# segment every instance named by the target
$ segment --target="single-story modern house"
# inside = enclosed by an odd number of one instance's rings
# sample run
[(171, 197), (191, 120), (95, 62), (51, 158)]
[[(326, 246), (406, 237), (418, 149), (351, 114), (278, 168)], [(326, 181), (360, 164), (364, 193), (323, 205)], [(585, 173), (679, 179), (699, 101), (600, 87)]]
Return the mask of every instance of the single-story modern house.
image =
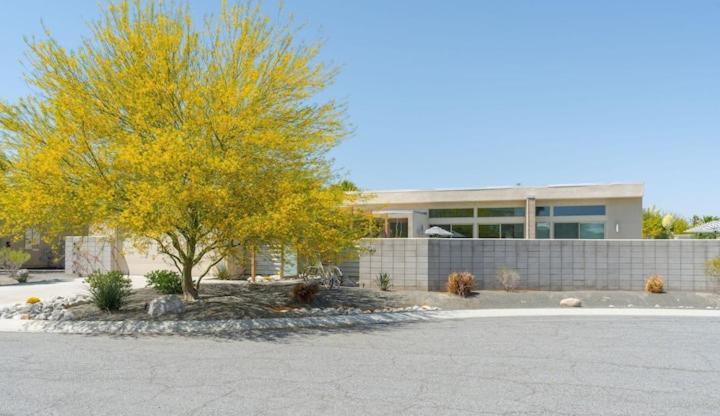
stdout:
[(378, 218), (382, 231), (378, 237), (393, 238), (415, 238), (426, 237), (425, 232), (428, 228), (436, 226), (448, 231), (456, 238), (571, 239), (642, 239), (642, 213), (644, 185), (632, 183), (596, 184), (498, 187), (463, 189), (368, 191), (368, 196), (356, 205), (370, 210)]

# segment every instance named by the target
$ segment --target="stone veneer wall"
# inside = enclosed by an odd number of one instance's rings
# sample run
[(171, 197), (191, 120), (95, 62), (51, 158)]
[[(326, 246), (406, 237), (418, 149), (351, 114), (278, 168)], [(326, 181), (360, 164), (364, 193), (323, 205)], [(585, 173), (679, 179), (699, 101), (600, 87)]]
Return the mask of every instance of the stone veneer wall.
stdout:
[(500, 289), (495, 276), (498, 267), (507, 266), (516, 269), (521, 277), (519, 288), (549, 290), (605, 289), (614, 290), (642, 290), (644, 281), (648, 275), (657, 273), (663, 276), (667, 290), (696, 291), (709, 291), (718, 289), (717, 282), (705, 275), (705, 262), (712, 257), (720, 256), (720, 240), (530, 240), (458, 239), (375, 239), (366, 241), (371, 250), (360, 257), (360, 285), (371, 288), (378, 273), (385, 272), (390, 273), (394, 287), (399, 289), (444, 290), (448, 273), (455, 271), (470, 271), (475, 275), (477, 289)]

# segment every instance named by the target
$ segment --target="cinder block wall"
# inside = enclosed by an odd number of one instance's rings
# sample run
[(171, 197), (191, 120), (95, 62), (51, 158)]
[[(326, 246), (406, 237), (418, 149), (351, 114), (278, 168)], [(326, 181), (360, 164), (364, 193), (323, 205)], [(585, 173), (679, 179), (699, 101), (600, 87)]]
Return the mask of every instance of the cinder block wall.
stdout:
[(431, 290), (444, 290), (448, 274), (454, 271), (469, 271), (475, 274), (478, 289), (500, 289), (495, 273), (500, 266), (515, 268), (521, 276), (519, 287), (526, 289), (560, 290), (598, 289), (621, 290), (642, 290), (646, 276), (656, 273), (663, 275), (668, 290), (697, 291), (710, 291), (718, 288), (717, 281), (705, 275), (705, 261), (720, 254), (720, 240), (494, 240), (472, 239), (375, 239), (366, 241), (372, 249), (360, 258), (360, 284), (371, 287), (378, 273), (385, 272), (390, 274), (395, 288)]
[(394, 288), (399, 288), (425, 290), (433, 290), (429, 285), (428, 272), (429, 256), (429, 239), (375, 239), (368, 241), (368, 250), (360, 256), (359, 271), (360, 285), (366, 287), (374, 287), (377, 276), (383, 272), (390, 274)]
[(116, 248), (113, 242), (109, 239), (105, 237), (89, 236), (69, 236), (65, 238), (65, 273), (80, 276), (85, 276), (95, 271), (110, 271), (115, 269), (113, 259)]

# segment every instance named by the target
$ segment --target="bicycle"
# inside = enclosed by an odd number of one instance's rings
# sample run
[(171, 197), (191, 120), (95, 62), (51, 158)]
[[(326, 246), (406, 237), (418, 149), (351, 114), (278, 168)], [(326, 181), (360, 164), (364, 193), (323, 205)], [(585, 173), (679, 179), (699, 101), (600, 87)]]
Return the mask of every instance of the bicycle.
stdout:
[(309, 266), (299, 275), (305, 281), (317, 280), (324, 287), (330, 289), (341, 286), (343, 282), (343, 274), (341, 269), (334, 265), (324, 265), (321, 263)]

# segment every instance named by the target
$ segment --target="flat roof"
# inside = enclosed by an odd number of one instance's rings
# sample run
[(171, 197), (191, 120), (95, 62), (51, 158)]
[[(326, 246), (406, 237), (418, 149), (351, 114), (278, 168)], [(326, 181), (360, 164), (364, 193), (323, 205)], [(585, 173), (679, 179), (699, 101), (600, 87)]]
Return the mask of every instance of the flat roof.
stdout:
[(359, 201), (359, 205), (415, 204), (458, 202), (509, 201), (525, 200), (530, 197), (540, 200), (563, 199), (598, 199), (621, 198), (642, 198), (645, 186), (641, 183), (609, 183), (607, 184), (566, 184), (539, 186), (509, 186), (474, 188), (440, 189), (418, 190), (392, 190), (362, 191), (366, 197), (363, 201)]

